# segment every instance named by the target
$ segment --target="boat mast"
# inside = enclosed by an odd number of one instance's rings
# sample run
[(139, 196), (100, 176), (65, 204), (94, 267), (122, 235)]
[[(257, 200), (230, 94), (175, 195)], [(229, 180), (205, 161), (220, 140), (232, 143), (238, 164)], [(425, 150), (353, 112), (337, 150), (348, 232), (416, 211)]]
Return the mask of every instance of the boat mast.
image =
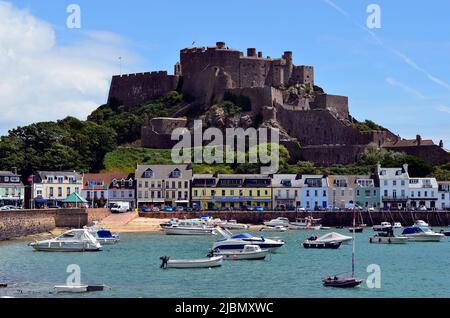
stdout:
[(356, 277), (355, 276), (355, 231), (356, 233), (355, 228), (356, 225), (355, 220), (355, 208), (353, 208), (353, 236), (352, 253), (352, 278)]

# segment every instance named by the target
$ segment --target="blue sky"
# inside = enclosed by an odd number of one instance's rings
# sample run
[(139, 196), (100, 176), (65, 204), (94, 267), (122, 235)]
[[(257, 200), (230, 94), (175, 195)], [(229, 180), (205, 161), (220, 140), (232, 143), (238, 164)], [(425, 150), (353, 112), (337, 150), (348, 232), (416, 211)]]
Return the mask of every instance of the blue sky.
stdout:
[[(293, 51), (295, 64), (315, 65), (316, 83), (330, 93), (349, 96), (351, 114), (359, 120), (371, 119), (406, 138), (414, 138), (417, 133), (436, 142), (443, 138), (446, 148), (450, 148), (450, 38), (448, 16), (450, 12), (450, 2), (446, 0), (434, 0), (432, 4), (424, 1), (389, 0), (377, 1), (349, 0), (257, 0), (199, 1), (166, 0), (162, 1), (72, 0), (15, 0), (9, 10), (25, 13), (43, 23), (55, 35), (49, 51), (60, 64), (51, 71), (51, 77), (65, 64), (79, 81), (73, 88), (77, 95), (66, 89), (62, 92), (55, 81), (48, 80), (48, 92), (42, 83), (39, 95), (30, 88), (21, 93), (24, 99), (4, 105), (0, 103), (1, 109), (16, 104), (20, 110), (29, 90), (30, 101), (36, 101), (38, 107), (31, 104), (20, 112), (20, 120), (16, 120), (14, 111), (0, 125), (0, 134), (11, 128), (35, 120), (53, 120), (62, 116), (63, 112), (83, 118), (98, 105), (106, 101), (109, 76), (119, 72), (118, 56), (123, 56), (123, 71), (136, 72), (155, 70), (167, 70), (173, 73), (173, 65), (178, 59), (180, 49), (191, 45), (193, 41), (202, 46), (212, 45), (217, 41), (225, 41), (228, 46), (245, 51), (247, 47), (255, 47), (266, 55), (276, 57), (286, 50)], [(66, 28), (66, 6), (75, 2), (81, 6), (81, 30)], [(366, 30), (367, 5), (377, 3), (381, 9), (381, 29)], [(37, 70), (35, 75), (26, 74), (26, 68), (11, 63), (9, 68), (19, 67), (24, 78), (46, 76), (45, 70)], [(35, 113), (41, 102), (45, 111)], [(32, 58), (35, 50), (26, 53)], [(83, 74), (76, 69), (91, 71)], [(0, 40), (0, 52), (4, 44)]]

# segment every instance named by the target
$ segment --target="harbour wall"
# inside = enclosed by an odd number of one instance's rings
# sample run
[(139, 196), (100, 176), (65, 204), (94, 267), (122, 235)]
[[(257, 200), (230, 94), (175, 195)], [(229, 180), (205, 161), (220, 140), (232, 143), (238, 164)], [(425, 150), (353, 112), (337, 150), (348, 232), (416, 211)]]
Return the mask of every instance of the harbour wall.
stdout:
[[(311, 213), (299, 212), (249, 212), (232, 211), (234, 212), (176, 212), (166, 213), (162, 212), (140, 213), (141, 217), (164, 219), (177, 218), (181, 219), (186, 218), (198, 218), (202, 215), (207, 214), (214, 218), (219, 218), (223, 220), (236, 220), (237, 222), (251, 224), (261, 224), (266, 221), (280, 217), (285, 217), (294, 222), (298, 218), (303, 218), (311, 215), (315, 218), (320, 218), (322, 226), (328, 226), (332, 227), (339, 226), (351, 226), (353, 222), (353, 212), (315, 212)], [(401, 222), (403, 226), (412, 225), (415, 220), (424, 220), (432, 226), (446, 226), (450, 225), (450, 212), (443, 211), (427, 212), (412, 212), (386, 211), (384, 212), (364, 212), (356, 213), (356, 223), (363, 223), (371, 226), (379, 224), (384, 221), (391, 222)]]
[(45, 209), (41, 210), (2, 211), (0, 211), (0, 241), (30, 235), (47, 232), (52, 230), (57, 227), (78, 228), (91, 224), (96, 220), (101, 220), (111, 214), (108, 209)]

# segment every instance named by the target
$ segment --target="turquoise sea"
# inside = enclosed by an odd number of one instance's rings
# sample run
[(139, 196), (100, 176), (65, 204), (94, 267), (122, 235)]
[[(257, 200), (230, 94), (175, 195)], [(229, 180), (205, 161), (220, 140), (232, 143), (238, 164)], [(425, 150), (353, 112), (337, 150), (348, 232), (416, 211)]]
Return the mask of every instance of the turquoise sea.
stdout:
[[(351, 271), (351, 245), (343, 245), (337, 250), (306, 250), (299, 243), (313, 233), (302, 231), (292, 231), (285, 233), (266, 233), (266, 237), (281, 237), (286, 241), (286, 245), (263, 261), (224, 261), (223, 267), (212, 269), (177, 269), (161, 270), (159, 256), (168, 255), (174, 259), (205, 257), (216, 237), (167, 236), (159, 234), (122, 234), (120, 244), (113, 246), (105, 246), (103, 251), (94, 253), (56, 253), (36, 252), (23, 241), (0, 242), (0, 282), (9, 283), (8, 289), (0, 289), (0, 296), (25, 297), (74, 297), (74, 294), (55, 294), (52, 287), (56, 284), (64, 284), (68, 275), (65, 270), (69, 264), (79, 264), (83, 283), (103, 283), (109, 287), (104, 291), (86, 294), (78, 294), (77, 297), (211, 297), (366, 297), (450, 297), (450, 245), (448, 237), (439, 243), (409, 243), (402, 245), (387, 245), (369, 244), (368, 240), (374, 231), (366, 228), (363, 233), (357, 235), (356, 269), (358, 278), (367, 278), (366, 267), (371, 264), (378, 264), (381, 268), (381, 289), (371, 289), (365, 284), (355, 289), (335, 289), (322, 287), (321, 277)], [(347, 229), (333, 230), (350, 236)], [(318, 235), (327, 233), (321, 230)]]

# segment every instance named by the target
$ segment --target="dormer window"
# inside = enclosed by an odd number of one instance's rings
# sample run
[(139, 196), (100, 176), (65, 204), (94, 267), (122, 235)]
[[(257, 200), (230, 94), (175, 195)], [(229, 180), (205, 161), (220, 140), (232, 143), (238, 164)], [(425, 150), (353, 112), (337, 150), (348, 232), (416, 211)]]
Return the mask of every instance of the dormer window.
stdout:
[(181, 176), (181, 171), (178, 169), (176, 169), (172, 172), (171, 177), (176, 178), (180, 178)]
[(128, 185), (130, 188), (133, 187), (133, 181), (134, 180), (130, 179), (129, 178)]
[(114, 179), (112, 181), (114, 188), (117, 184), (117, 180), (115, 179)]
[(150, 169), (149, 169), (145, 171), (144, 174), (144, 178), (152, 178), (153, 176), (153, 171)]
[(121, 181), (121, 186), (124, 187), (125, 185), (125, 181), (123, 178)]

